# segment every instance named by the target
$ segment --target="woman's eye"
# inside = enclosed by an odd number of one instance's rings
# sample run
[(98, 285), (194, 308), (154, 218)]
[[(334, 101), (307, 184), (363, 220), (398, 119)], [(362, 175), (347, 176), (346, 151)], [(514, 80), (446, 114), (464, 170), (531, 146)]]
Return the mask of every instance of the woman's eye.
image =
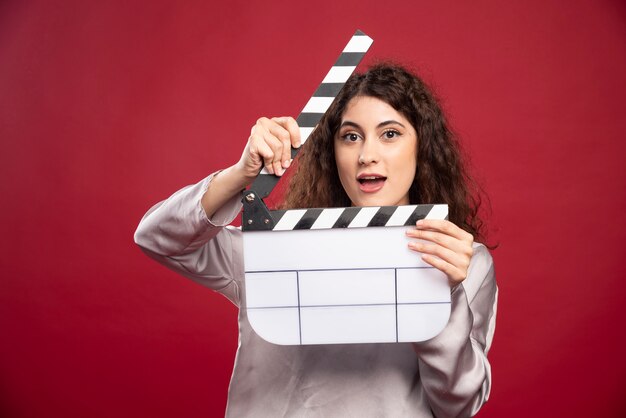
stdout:
[(384, 132), (384, 135), (386, 139), (392, 139), (398, 136), (399, 134), (399, 132), (393, 130), (389, 130)]
[(357, 141), (359, 138), (357, 134), (353, 133), (348, 133), (343, 136), (343, 137), (345, 140), (353, 142)]

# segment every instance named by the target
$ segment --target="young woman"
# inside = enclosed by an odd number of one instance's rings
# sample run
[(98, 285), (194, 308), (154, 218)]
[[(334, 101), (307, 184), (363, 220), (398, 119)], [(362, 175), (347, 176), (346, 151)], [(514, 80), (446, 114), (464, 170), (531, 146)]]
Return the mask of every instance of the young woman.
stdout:
[[(492, 259), (487, 249), (473, 240), (481, 238), (481, 226), (471, 180), (464, 169), (457, 144), (433, 95), (420, 79), (399, 66), (382, 64), (351, 77), (303, 148), (283, 206), (287, 208), (302, 207), (380, 206), (425, 203), (448, 203), (450, 221), (422, 220), (407, 232), (409, 249), (448, 276), (451, 289), (452, 308), (449, 325), (435, 338), (421, 343), (279, 346), (264, 342), (251, 328), (244, 308), (239, 310), (239, 346), (229, 391), (227, 416), (239, 417), (280, 416), (378, 416), (444, 417), (474, 415), (489, 396), (491, 380), (490, 366), (487, 357), (495, 326), (497, 291)], [(234, 165), (181, 190), (148, 211), (136, 231), (135, 240), (147, 254), (168, 267), (228, 297), (236, 306), (245, 307), (242, 237), (240, 229), (227, 226), (241, 210), (241, 191), (252, 182), (262, 167), (279, 176), (290, 166), (290, 147), (300, 147), (299, 130), (294, 118), (260, 118), (252, 129), (241, 159)]]

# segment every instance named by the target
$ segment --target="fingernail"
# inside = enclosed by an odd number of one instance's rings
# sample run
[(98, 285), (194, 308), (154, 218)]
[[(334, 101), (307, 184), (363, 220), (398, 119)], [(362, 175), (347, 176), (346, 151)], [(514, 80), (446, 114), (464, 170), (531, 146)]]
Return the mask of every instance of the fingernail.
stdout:
[(418, 220), (416, 223), (417, 226), (423, 225), (424, 221), (423, 223), (423, 220)]
[(287, 168), (290, 167), (291, 163), (292, 160), (290, 159), (291, 160), (286, 160), (283, 165), (285, 167), (283, 168)]

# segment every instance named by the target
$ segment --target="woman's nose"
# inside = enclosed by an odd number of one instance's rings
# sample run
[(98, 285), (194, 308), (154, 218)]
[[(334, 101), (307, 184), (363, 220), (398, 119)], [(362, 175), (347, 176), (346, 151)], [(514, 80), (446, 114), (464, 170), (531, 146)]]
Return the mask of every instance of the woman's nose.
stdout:
[(378, 162), (379, 158), (379, 155), (376, 142), (375, 140), (365, 139), (361, 148), (359, 156), (359, 164), (366, 165)]

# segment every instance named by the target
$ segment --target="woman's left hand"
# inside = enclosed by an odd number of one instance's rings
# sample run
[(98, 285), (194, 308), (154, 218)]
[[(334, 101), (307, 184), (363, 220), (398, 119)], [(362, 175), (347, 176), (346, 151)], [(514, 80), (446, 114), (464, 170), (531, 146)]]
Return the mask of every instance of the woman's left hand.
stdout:
[(422, 260), (443, 272), (448, 276), (451, 286), (455, 286), (465, 280), (473, 253), (473, 236), (447, 220), (422, 219), (416, 223), (416, 228), (407, 231), (407, 236), (426, 241), (422, 242), (413, 241), (408, 244), (410, 249), (422, 253)]

